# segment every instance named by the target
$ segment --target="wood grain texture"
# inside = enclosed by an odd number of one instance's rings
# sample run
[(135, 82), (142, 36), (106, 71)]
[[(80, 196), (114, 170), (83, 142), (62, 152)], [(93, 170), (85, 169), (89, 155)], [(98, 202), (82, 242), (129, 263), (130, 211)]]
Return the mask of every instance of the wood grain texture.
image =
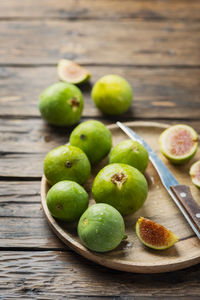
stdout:
[(49, 227), (44, 217), (40, 202), (40, 182), (9, 181), (11, 182), (1, 181), (0, 184), (0, 233), (0, 248), (11, 248), (13, 249), (17, 248), (32, 249), (63, 249), (67, 250), (67, 248), (62, 244)]
[[(8, 249), (15, 251), (16, 248), (23, 249), (29, 249), (32, 251), (40, 249), (63, 249), (68, 250), (67, 247), (62, 244), (54, 234), (48, 227), (47, 223), (44, 217), (40, 216), (40, 218), (34, 217), (32, 213), (34, 208), (37, 212), (42, 207), (39, 205), (32, 205), (32, 211), (29, 212), (29, 216), (21, 217), (14, 216), (12, 217), (0, 217), (1, 234), (0, 243), (0, 248), (4, 249)], [(27, 205), (19, 206), (20, 209), (27, 213), (30, 206)]]
[[(47, 124), (39, 118), (35, 119), (27, 118), (29, 119), (0, 119), (0, 138), (2, 143), (1, 148), (2, 156), (6, 152), (13, 154), (21, 152), (22, 155), (27, 153), (31, 153), (35, 155), (43, 153), (56, 146), (68, 142), (68, 138), (71, 131), (72, 127), (68, 128), (64, 127), (65, 128), (55, 127)], [(30, 168), (33, 167), (30, 160)], [(17, 164), (13, 165), (14, 168)]]
[[(106, 74), (117, 74), (126, 78), (130, 83), (133, 88), (134, 94), (134, 99), (131, 109), (121, 117), (125, 119), (132, 118), (150, 118), (155, 119), (159, 118), (180, 119), (199, 119), (200, 111), (200, 69), (197, 68), (193, 69), (183, 68), (179, 69), (173, 68), (147, 68), (127, 67), (89, 66), (88, 68), (92, 75), (91, 84), (79, 86), (83, 92), (85, 107), (83, 113), (83, 117), (106, 118), (94, 105), (90, 95), (92, 86), (98, 79)], [(48, 86), (58, 81), (56, 66), (50, 67), (28, 67), (22, 68), (4, 67), (0, 68), (0, 116), (14, 116), (39, 117), (40, 115), (38, 108), (38, 98), (41, 92)]]
[(176, 300), (178, 296), (182, 299), (199, 299), (200, 289), (200, 268), (197, 266), (184, 270), (168, 274), (151, 274), (151, 275), (117, 272), (94, 264), (82, 258), (77, 254), (68, 252), (68, 253), (56, 251), (24, 252), (1, 251), (0, 261), (1, 267), (0, 282), (1, 296), (5, 299), (80, 299), (114, 299), (141, 299), (161, 299), (159, 297)]
[[(61, 223), (54, 219), (49, 212), (46, 202), (46, 196), (50, 187), (47, 182), (45, 177), (43, 176), (41, 184), (41, 201), (44, 212), (49, 224), (58, 237), (69, 247), (86, 258), (95, 262), (114, 269), (131, 272), (142, 273), (159, 273), (177, 270), (200, 263), (200, 242), (163, 186), (157, 172), (150, 162), (145, 173), (148, 183), (148, 195), (147, 199), (140, 210), (135, 213), (124, 218), (127, 237), (116, 249), (106, 253), (97, 253), (90, 251), (82, 245), (77, 234), (77, 224)], [(180, 183), (191, 188), (192, 194), (200, 209), (200, 203), (199, 198), (200, 194), (198, 190), (192, 183), (188, 172), (189, 164), (184, 165), (180, 168), (172, 165), (160, 155), (157, 141), (162, 131), (169, 126), (153, 122), (131, 122), (126, 124), (139, 134), (162, 159), (174, 176)], [(143, 246), (138, 239), (134, 231), (135, 223), (140, 216), (148, 218), (168, 228), (178, 236), (179, 240), (174, 246), (163, 251), (156, 251)], [(100, 165), (92, 169), (92, 173), (88, 181), (85, 186), (90, 195), (90, 205), (94, 204), (94, 200), (91, 191), (93, 181), (100, 169), (107, 165), (108, 161), (103, 161)], [(109, 126), (112, 134), (114, 146), (125, 139), (128, 137), (116, 124)], [(200, 152), (198, 151), (196, 155), (196, 160), (200, 159)]]
[(149, 21), (135, 20), (131, 19), (129, 20), (113, 21), (85, 20), (72, 22), (68, 21), (31, 21), (27, 22), (23, 21), (2, 21), (0, 28), (0, 64), (55, 64), (61, 58), (76, 59), (79, 63), (100, 64), (122, 64), (143, 66), (160, 65), (165, 66), (174, 65), (199, 66), (199, 34), (200, 26), (199, 22), (166, 21), (166, 22)]
[(170, 0), (166, 1), (158, 0), (152, 2), (148, 0), (134, 0), (134, 4), (132, 0), (114, 0), (110, 1), (104, 0), (86, 0), (82, 1), (68, 0), (42, 0), (44, 1), (36, 0), (27, 0), (23, 2), (19, 0), (7, 0), (1, 2), (0, 18), (25, 18), (28, 20), (31, 18), (50, 18), (73, 19), (107, 19), (132, 18), (159, 19), (157, 20), (168, 19), (172, 19), (195, 20), (199, 20), (199, 14), (200, 4), (198, 0), (194, 0), (189, 2), (186, 0)]

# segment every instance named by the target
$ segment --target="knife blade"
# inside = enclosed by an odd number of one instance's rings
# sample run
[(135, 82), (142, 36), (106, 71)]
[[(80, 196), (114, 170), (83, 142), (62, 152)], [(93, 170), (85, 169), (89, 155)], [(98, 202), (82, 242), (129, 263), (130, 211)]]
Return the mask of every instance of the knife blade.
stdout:
[(149, 157), (159, 176), (163, 185), (166, 189), (177, 206), (199, 239), (200, 239), (200, 208), (192, 197), (192, 195), (188, 187), (183, 185), (179, 185), (179, 183), (174, 176), (158, 156), (152, 149), (144, 140), (144, 139), (131, 129), (125, 125), (120, 122), (115, 123), (132, 139), (138, 142), (144, 146), (149, 153)]

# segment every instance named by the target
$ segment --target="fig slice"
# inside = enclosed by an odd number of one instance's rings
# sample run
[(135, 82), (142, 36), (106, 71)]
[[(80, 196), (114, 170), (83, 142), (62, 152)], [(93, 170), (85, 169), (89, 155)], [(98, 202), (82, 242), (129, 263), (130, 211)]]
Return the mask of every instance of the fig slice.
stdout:
[(189, 172), (192, 179), (193, 184), (197, 187), (200, 188), (200, 160), (196, 162), (191, 166), (190, 171), (191, 172)]
[(136, 227), (136, 234), (140, 241), (145, 245), (153, 249), (159, 250), (163, 250), (168, 248), (178, 241), (178, 237), (172, 232), (165, 227), (153, 221), (143, 217), (141, 217), (137, 220)]
[(64, 59), (61, 59), (58, 63), (57, 70), (59, 79), (62, 81), (74, 84), (79, 84), (84, 82), (88, 80), (91, 76), (91, 74), (84, 68), (78, 64), (72, 61)]
[(176, 164), (182, 164), (188, 161), (193, 157), (197, 150), (198, 144), (198, 135), (194, 129), (188, 125), (178, 124), (179, 125), (174, 125), (165, 130), (160, 136), (159, 141), (160, 149), (163, 155), (170, 161)]

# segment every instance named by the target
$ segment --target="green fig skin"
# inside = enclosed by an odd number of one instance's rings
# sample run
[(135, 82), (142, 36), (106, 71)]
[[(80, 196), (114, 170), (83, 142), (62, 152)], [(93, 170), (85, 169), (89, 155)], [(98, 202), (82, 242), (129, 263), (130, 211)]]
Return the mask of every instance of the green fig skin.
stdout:
[(91, 169), (90, 163), (85, 153), (80, 149), (76, 147), (68, 145), (64, 145), (53, 149), (46, 156), (44, 162), (44, 172), (45, 176), (50, 184), (53, 185), (58, 182), (63, 180), (67, 180), (74, 181), (80, 184), (84, 184), (88, 179), (90, 175)]
[(145, 178), (142, 173), (135, 168), (131, 166), (124, 164), (110, 164), (102, 169), (97, 175), (93, 183), (92, 189), (92, 193), (94, 198), (97, 203), (106, 203), (116, 208), (122, 215), (126, 215), (131, 214), (137, 211), (143, 204), (147, 196), (148, 191), (148, 187), (147, 182)]
[(85, 152), (89, 159), (91, 163), (92, 164), (96, 164), (102, 160), (109, 152), (112, 146), (112, 138), (110, 130), (101, 122), (93, 120), (91, 120), (82, 123), (77, 126), (72, 132), (70, 136), (70, 144), (80, 148), (81, 149)]
[(104, 113), (110, 115), (119, 115), (127, 111), (128, 109), (131, 105), (133, 98), (133, 94), (132, 89), (130, 85), (125, 79), (120, 76), (116, 75), (106, 75), (98, 80), (93, 87), (92, 92), (92, 98), (96, 106)]
[(47, 122), (53, 125), (60, 126), (70, 126), (78, 122), (81, 116), (83, 109), (84, 104), (82, 94), (79, 88), (74, 85), (69, 83), (60, 82), (52, 85), (43, 91), (39, 98), (39, 109), (42, 116)]
[(77, 221), (86, 209), (87, 209), (89, 201), (89, 197), (87, 193), (82, 186), (75, 182), (69, 181), (61, 181), (57, 183), (52, 187), (51, 187), (47, 194), (47, 205), (50, 212), (54, 217), (58, 219), (63, 221), (70, 222)]
[(149, 157), (147, 150), (145, 149), (143, 145), (142, 145), (136, 141), (129, 139), (130, 140), (125, 140), (116, 145), (111, 151), (110, 155), (109, 156), (109, 162), (110, 164), (115, 163), (121, 163), (130, 165), (138, 170), (143, 173), (148, 165)]
[(89, 249), (96, 252), (105, 252), (110, 251), (117, 247), (125, 236), (125, 228), (124, 221), (122, 217), (118, 211), (113, 207), (107, 204), (95, 204), (89, 207), (84, 213), (81, 217), (78, 224), (78, 233), (79, 237), (84, 245)]

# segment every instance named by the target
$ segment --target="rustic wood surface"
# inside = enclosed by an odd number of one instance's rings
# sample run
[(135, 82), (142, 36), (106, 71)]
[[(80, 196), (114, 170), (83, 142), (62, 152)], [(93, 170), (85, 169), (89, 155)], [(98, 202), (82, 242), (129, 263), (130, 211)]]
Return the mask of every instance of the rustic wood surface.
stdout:
[[(199, 80), (200, 76), (199, 33), (199, 17), (200, 0), (157, 0), (153, 1), (145, 0), (60, 0), (56, 1), (50, 0), (3, 0), (0, 4), (0, 167), (0, 248), (1, 252), (0, 299), (149, 299), (199, 299), (200, 291), (200, 265), (172, 273), (153, 275), (131, 274), (107, 269), (89, 262), (73, 252), (58, 240), (47, 224), (40, 206), (40, 178), (42, 174), (41, 164), (46, 152), (67, 140), (72, 128), (57, 129), (41, 120), (37, 108), (37, 99), (42, 89), (57, 80), (56, 63), (61, 58), (73, 59), (85, 65), (93, 73), (92, 83), (99, 77), (110, 72), (120, 74), (128, 79), (133, 86), (135, 99), (130, 111), (119, 118), (123, 121), (132, 120), (154, 120), (166, 123), (183, 123), (190, 124), (200, 133), (200, 115)], [(82, 120), (97, 118), (107, 124), (115, 122), (116, 118), (109, 118), (99, 113), (90, 100), (90, 84), (82, 87), (84, 93), (85, 107)]]
[(200, 4), (198, 0), (190, 1), (188, 6), (188, 0), (172, 0), (170, 1), (156, 0), (152, 2), (148, 0), (135, 0), (133, 5), (132, 0), (126, 0), (122, 2), (121, 0), (114, 0), (110, 1), (104, 0), (86, 0), (82, 1), (74, 0), (56, 0), (58, 1), (50, 0), (42, 0), (44, 1), (36, 0), (26, 0), (23, 4), (21, 0), (5, 0), (5, 2), (1, 8), (0, 13), (0, 19), (7, 19), (35, 19), (53, 18), (62, 19), (79, 19), (83, 18), (88, 19), (107, 19), (132, 18), (159, 19), (157, 20), (167, 19), (199, 20), (199, 14)]
[[(200, 22), (169, 21), (171, 22), (150, 20), (137, 20), (133, 19), (111, 20), (78, 20), (74, 21), (66, 20), (35, 20), (31, 21), (19, 20), (10, 22), (2, 20), (0, 30), (0, 64), (16, 64), (20, 65), (29, 64), (56, 64), (59, 57), (73, 59), (85, 64), (125, 64), (131, 66), (140, 65), (153, 66), (151, 65), (162, 66), (199, 66), (199, 40)], [(115, 49), (115, 55), (113, 55), (113, 49)], [(33, 55), (29, 55), (32, 50)]]

